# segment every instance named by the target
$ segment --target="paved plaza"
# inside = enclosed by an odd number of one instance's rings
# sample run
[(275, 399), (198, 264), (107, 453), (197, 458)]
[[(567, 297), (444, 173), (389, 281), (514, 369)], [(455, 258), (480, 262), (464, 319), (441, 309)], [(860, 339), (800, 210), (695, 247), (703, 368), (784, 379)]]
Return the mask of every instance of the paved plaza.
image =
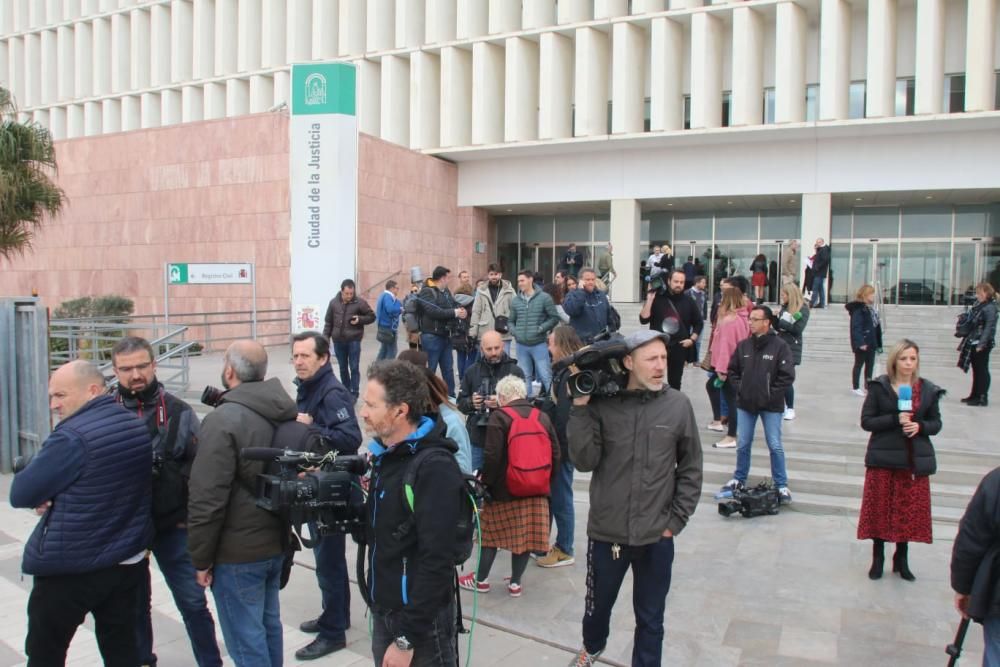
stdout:
[[(935, 523), (935, 543), (911, 547), (910, 562), (918, 581), (910, 584), (887, 572), (882, 581), (869, 582), (870, 543), (855, 540), (856, 520), (851, 514), (817, 514), (792, 508), (777, 516), (749, 519), (720, 517), (713, 502), (702, 502), (687, 529), (677, 539), (672, 588), (668, 601), (665, 664), (720, 667), (735, 665), (940, 665), (946, 662), (944, 646), (951, 641), (959, 618), (953, 610), (947, 570), (956, 526), (953, 522)], [(580, 642), (580, 621), (584, 603), (587, 495), (577, 491), (576, 565), (547, 571), (531, 565), (525, 576), (523, 597), (514, 600), (497, 588), (474, 603), (471, 593), (462, 592), (465, 615), (479, 618), (472, 639), (472, 665), (565, 665)], [(798, 420), (785, 424), (790, 444), (815, 439), (843, 443), (852, 457), (866, 437), (857, 425), (861, 399), (850, 394), (845, 362), (819, 362), (802, 366), (796, 383)], [(19, 574), (22, 545), (36, 521), (33, 513), (13, 510), (4, 502), (0, 514), (0, 667), (24, 664), (25, 607), (31, 579)], [(996, 438), (1000, 425), (995, 409), (979, 410), (959, 404), (970, 379), (952, 367), (925, 367), (922, 373), (950, 391), (942, 406), (944, 430), (935, 441), (940, 450), (980, 452), (983, 475), (996, 463)], [(292, 665), (294, 651), (311, 639), (297, 630), (298, 623), (318, 613), (319, 597), (307, 552), (282, 597), (286, 661)], [(162, 577), (154, 570), (154, 623), (160, 667), (192, 665), (188, 640)], [(347, 649), (314, 663), (331, 666), (366, 665), (371, 663), (366, 615), (356, 588), (352, 588), (352, 622)], [(604, 663), (628, 665), (633, 624), (628, 576), (622, 588)], [(211, 355), (193, 360), (190, 395), (197, 395), (205, 383), (217, 384), (222, 356)], [(701, 424), (710, 420), (703, 372), (691, 368), (684, 381)], [(70, 665), (99, 664), (93, 632), (84, 627), (71, 648)], [(292, 389), (287, 347), (271, 348), (270, 374), (286, 379)], [(979, 626), (972, 626), (961, 665), (981, 663), (982, 640)], [(494, 567), (492, 580), (499, 583), (509, 570), (509, 557), (501, 556)], [(366, 340), (363, 361), (375, 358), (374, 336)], [(755, 456), (751, 479), (768, 474)], [(789, 458), (790, 486), (796, 492), (796, 469)], [(717, 434), (701, 431), (706, 452)], [(6, 498), (11, 476), (2, 476), (0, 486)], [(754, 450), (767, 451), (759, 433)], [(578, 490), (586, 487), (586, 479), (578, 479)]]

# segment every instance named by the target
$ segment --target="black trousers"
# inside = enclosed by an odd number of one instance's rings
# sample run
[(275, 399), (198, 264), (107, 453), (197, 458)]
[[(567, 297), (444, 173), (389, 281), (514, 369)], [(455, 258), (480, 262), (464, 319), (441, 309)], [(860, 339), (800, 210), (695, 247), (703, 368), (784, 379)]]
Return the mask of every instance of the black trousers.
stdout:
[(854, 351), (854, 363), (852, 371), (852, 381), (854, 390), (860, 388), (860, 377), (862, 366), (864, 367), (864, 373), (865, 383), (871, 380), (873, 374), (876, 351), (871, 346), (866, 350)]
[(976, 397), (988, 397), (989, 390), (991, 382), (991, 376), (989, 368), (989, 357), (991, 352), (991, 348), (987, 348), (983, 352), (973, 351), (971, 355), (971, 365), (973, 380), (971, 396)]
[(667, 369), (667, 376), (668, 386), (680, 391), (685, 367), (689, 360), (689, 349), (678, 345), (672, 345), (668, 348)]
[(28, 630), (25, 646), (29, 667), (60, 667), (65, 664), (66, 656), (71, 640), (89, 612), (94, 616), (97, 643), (105, 665), (109, 667), (136, 667), (139, 663), (136, 636), (140, 619), (139, 603), (143, 580), (148, 570), (148, 559), (143, 559), (140, 563), (132, 565), (118, 565), (91, 573), (54, 576), (35, 576), (28, 604)]

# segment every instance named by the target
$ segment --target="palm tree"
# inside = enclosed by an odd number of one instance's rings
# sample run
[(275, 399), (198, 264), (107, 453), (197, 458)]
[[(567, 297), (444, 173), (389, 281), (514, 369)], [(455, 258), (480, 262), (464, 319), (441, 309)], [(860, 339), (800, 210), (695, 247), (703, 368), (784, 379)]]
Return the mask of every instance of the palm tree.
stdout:
[(30, 247), (34, 232), (42, 223), (46, 215), (53, 216), (57, 214), (66, 200), (64, 192), (52, 181), (56, 166), (53, 143), (49, 131), (34, 122), (18, 122), (16, 105), (10, 91), (0, 87), (0, 258), (11, 259), (16, 255), (21, 255)]

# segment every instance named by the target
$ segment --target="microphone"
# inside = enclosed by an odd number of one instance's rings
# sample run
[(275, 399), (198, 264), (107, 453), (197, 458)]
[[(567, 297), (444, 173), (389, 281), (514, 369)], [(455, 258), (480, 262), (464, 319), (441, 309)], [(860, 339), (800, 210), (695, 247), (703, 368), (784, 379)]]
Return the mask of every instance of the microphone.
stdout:
[(257, 461), (272, 461), (277, 458), (285, 455), (285, 450), (276, 448), (244, 448), (240, 454), (243, 459)]
[(912, 412), (912, 387), (908, 384), (899, 385), (898, 392), (898, 408), (900, 412)]

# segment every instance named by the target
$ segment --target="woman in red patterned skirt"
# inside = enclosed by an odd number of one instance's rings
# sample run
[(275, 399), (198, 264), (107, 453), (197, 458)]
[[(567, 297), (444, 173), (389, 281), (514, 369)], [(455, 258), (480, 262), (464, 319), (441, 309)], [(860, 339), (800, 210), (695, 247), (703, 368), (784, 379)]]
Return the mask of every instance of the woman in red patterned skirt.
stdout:
[[(929, 476), (936, 472), (936, 460), (930, 436), (938, 434), (942, 426), (939, 401), (944, 391), (929, 381), (919, 377), (919, 347), (913, 342), (904, 338), (891, 347), (887, 359), (887, 373), (870, 382), (861, 417), (862, 428), (871, 433), (865, 459), (866, 471), (857, 538), (873, 540), (873, 558), (868, 577), (874, 580), (882, 577), (885, 541), (896, 543), (892, 570), (908, 581), (916, 580), (908, 565), (908, 542), (932, 543), (932, 535)], [(908, 392), (912, 397), (909, 404), (906, 400)]]
[[(490, 590), (488, 576), (499, 548), (512, 552), (512, 570), (507, 586), (508, 593), (514, 598), (522, 594), (521, 578), (529, 561), (530, 552), (548, 552), (550, 527), (548, 490), (557, 471), (560, 452), (556, 433), (548, 417), (526, 400), (526, 386), (524, 380), (515, 376), (505, 376), (496, 385), (497, 402), (500, 408), (493, 411), (488, 422), (484, 448), (484, 462), (481, 477), (489, 492), (491, 498), (485, 505), (480, 515), (480, 557), (476, 572), (459, 577), (459, 587), (484, 593)], [(541, 438), (521, 434), (527, 444), (537, 440), (545, 441), (552, 453), (545, 493), (528, 497), (513, 496), (507, 485), (508, 451), (508, 435), (513, 423), (513, 415), (538, 421), (530, 425)], [(521, 432), (531, 431), (530, 427)]]

